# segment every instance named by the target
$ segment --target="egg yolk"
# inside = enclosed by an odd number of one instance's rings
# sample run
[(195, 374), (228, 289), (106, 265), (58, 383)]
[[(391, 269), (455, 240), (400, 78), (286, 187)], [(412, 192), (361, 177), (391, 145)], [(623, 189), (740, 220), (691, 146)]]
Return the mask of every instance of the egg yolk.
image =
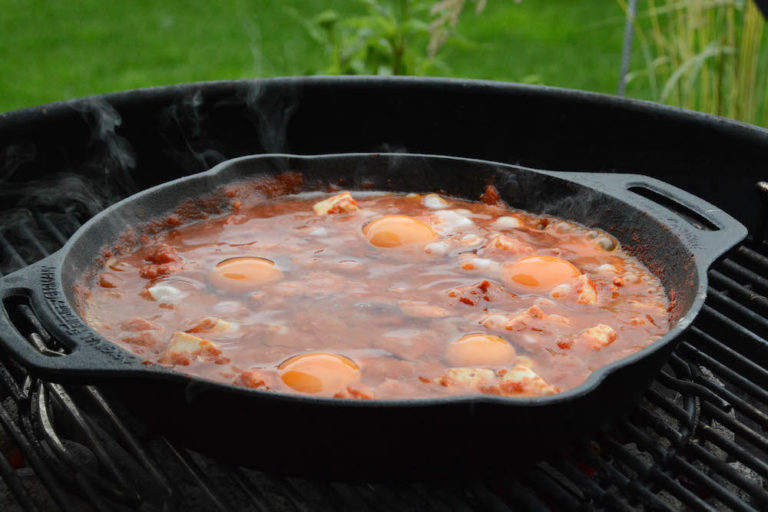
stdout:
[(437, 239), (437, 234), (426, 224), (412, 217), (401, 215), (389, 215), (374, 220), (366, 225), (363, 229), (363, 233), (370, 244), (377, 247), (390, 248), (411, 245), (424, 245)]
[(211, 272), (209, 278), (212, 284), (217, 287), (232, 292), (245, 292), (254, 291), (263, 285), (279, 280), (282, 276), (282, 272), (271, 260), (257, 257), (234, 257), (219, 262)]
[(346, 390), (347, 386), (357, 383), (360, 379), (360, 368), (355, 362), (347, 357), (332, 353), (317, 352), (296, 355), (289, 358), (278, 366), (282, 382), (293, 390), (305, 393), (331, 396), (339, 392)]
[(445, 348), (445, 359), (448, 364), (455, 367), (500, 366), (510, 365), (514, 363), (516, 354), (514, 347), (501, 337), (480, 333), (464, 335), (450, 344)]
[(527, 292), (531, 293), (547, 291), (555, 287), (581, 275), (580, 271), (572, 264), (564, 259), (547, 255), (535, 255), (521, 258), (515, 261), (505, 263), (502, 267), (502, 279), (507, 286), (521, 292)]

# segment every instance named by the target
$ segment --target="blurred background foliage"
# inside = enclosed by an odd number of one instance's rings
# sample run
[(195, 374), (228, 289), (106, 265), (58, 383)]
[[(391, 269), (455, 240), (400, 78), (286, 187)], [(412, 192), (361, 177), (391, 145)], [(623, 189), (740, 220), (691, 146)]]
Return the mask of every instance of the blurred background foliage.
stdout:
[[(149, 86), (192, 81), (326, 73), (333, 65), (327, 45), (319, 44), (306, 25), (319, 23), (322, 12), (333, 11), (341, 18), (367, 16), (371, 8), (362, 0), (179, 0), (171, 2), (140, 0), (105, 2), (101, 0), (0, 0), (0, 110), (9, 110), (78, 96)], [(464, 8), (456, 33), (437, 54), (442, 64), (434, 66), (423, 63), (419, 71), (432, 75), (530, 82), (604, 92), (615, 92), (623, 29), (623, 15), (619, 6), (609, 0), (490, 0), (480, 15), (475, 13), (476, 3)], [(380, 4), (397, 12), (401, 0), (378, 0)], [(429, 39), (422, 34), (417, 39), (422, 55), (426, 56)]]
[[(657, 101), (727, 117), (768, 127), (768, 35), (764, 31), (765, 21), (757, 6), (750, 0), (648, 0), (642, 3), (637, 18), (637, 43), (644, 58), (644, 65), (629, 75), (630, 83), (640, 83), (650, 88), (650, 97)], [(619, 0), (619, 4), (626, 8), (625, 0)]]
[[(80, 0), (62, 3), (49, 0), (0, 0), (0, 111), (93, 94), (181, 82), (309, 74), (409, 74), (514, 81), (614, 93), (617, 87), (627, 0), (180, 0), (172, 2)], [(748, 0), (640, 0), (628, 95), (718, 113), (762, 125), (766, 120), (766, 45), (763, 22)]]

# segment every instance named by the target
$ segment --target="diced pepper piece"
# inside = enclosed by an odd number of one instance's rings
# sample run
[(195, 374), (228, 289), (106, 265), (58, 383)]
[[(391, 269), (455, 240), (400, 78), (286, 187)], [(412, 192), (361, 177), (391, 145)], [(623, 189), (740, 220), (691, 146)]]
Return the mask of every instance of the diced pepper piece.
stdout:
[(347, 386), (344, 391), (340, 391), (334, 394), (334, 398), (342, 398), (365, 399), (374, 399), (374, 393), (369, 387), (362, 384), (358, 384), (353, 386)]
[(259, 389), (268, 390), (273, 388), (276, 380), (274, 375), (259, 369), (255, 369), (251, 370), (242, 371), (235, 381), (234, 384), (255, 389)]

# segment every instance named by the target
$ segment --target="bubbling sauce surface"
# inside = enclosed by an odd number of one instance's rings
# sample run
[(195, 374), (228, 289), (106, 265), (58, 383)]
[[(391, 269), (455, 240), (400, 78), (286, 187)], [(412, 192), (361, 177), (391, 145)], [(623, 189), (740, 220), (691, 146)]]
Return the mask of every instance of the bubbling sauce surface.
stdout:
[(647, 347), (669, 330), (668, 302), (660, 281), (606, 233), (552, 217), (534, 215), (495, 205), (431, 195), (345, 192), (337, 195), (299, 194), (263, 202), (231, 214), (187, 224), (154, 235), (132, 251), (109, 259), (79, 299), (84, 320), (106, 338), (152, 363), (173, 366), (178, 371), (216, 381), (272, 391), (347, 398), (393, 399), (486, 393), (509, 396), (534, 396), (561, 392), (581, 384), (595, 369)]

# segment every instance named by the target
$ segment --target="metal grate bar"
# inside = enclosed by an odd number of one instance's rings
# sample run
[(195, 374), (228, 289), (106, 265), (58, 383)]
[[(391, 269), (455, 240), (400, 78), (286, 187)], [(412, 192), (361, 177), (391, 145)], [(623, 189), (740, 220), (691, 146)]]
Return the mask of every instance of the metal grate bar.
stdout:
[(314, 507), (320, 510), (339, 510), (340, 504), (335, 501), (333, 495), (329, 493), (320, 491), (318, 484), (304, 479), (298, 478), (288, 477), (283, 480), (284, 484), (289, 490), (292, 489), (296, 492), (290, 492), (289, 495), (295, 506), (300, 510), (302, 509), (302, 501), (312, 503)]
[(44, 463), (33, 446), (27, 439), (22, 432), (16, 425), (8, 411), (0, 404), (0, 425), (10, 437), (14, 444), (21, 452), (24, 458), (30, 465), (45, 486), (48, 492), (56, 504), (61, 510), (66, 511), (71, 509), (71, 501), (66, 497), (67, 495), (49, 469), (48, 465)]
[[(740, 374), (701, 351), (695, 349), (689, 345), (687, 352), (690, 357), (694, 358), (695, 361), (705, 366), (713, 372), (719, 377), (736, 385), (749, 393), (754, 397), (759, 399), (765, 403), (768, 403), (768, 392), (765, 388), (754, 382), (744, 377)], [(718, 389), (723, 389), (718, 386), (714, 386)]]
[[(37, 418), (42, 428), (41, 432), (47, 444), (53, 451), (52, 455), (56, 458), (59, 465), (78, 468), (76, 475), (78, 483), (83, 477), (87, 477), (89, 488), (93, 486), (113, 499), (134, 506), (140, 504), (140, 497), (136, 491), (121, 474), (105, 451), (103, 445), (96, 439), (94, 434), (66, 393), (55, 384), (44, 383), (37, 395)], [(49, 394), (55, 398), (64, 408), (71, 419), (75, 421), (79, 429), (86, 439), (87, 447), (95, 456), (99, 463), (109, 472), (108, 476), (93, 470), (85, 464), (80, 464), (57, 433), (53, 425), (52, 413), (47, 405)], [(90, 490), (82, 487), (83, 492)], [(110, 481), (109, 476), (114, 479)]]
[(740, 300), (743, 305), (764, 314), (768, 314), (768, 298), (761, 294), (741, 284), (716, 270), (712, 270), (708, 273), (711, 286), (715, 286), (720, 288), (724, 291)]
[(688, 413), (671, 400), (654, 389), (650, 389), (644, 397), (649, 403), (663, 410), (668, 414), (678, 420), (682, 424), (686, 424), (690, 422), (690, 417)]
[[(716, 496), (724, 503), (729, 504), (733, 509), (753, 512), (754, 509), (745, 504), (709, 476), (704, 474), (684, 459), (674, 450), (665, 451), (658, 441), (643, 432), (636, 426), (626, 421), (621, 425), (645, 450), (651, 453), (669, 467), (712, 492)], [(674, 436), (670, 439), (675, 447), (679, 446), (679, 436)], [(655, 418), (648, 418), (652, 424), (657, 422)], [(642, 408), (637, 410), (642, 413)], [(706, 509), (712, 509), (708, 505)]]
[[(761, 505), (761, 510), (765, 510), (768, 505), (768, 500), (763, 489), (758, 485), (744, 476), (727, 463), (711, 453), (699, 444), (695, 443), (688, 444), (688, 451), (705, 464), (709, 466), (721, 475), (748, 493), (757, 504)], [(739, 498), (729, 491), (727, 494), (728, 502), (741, 504), (743, 503)], [(748, 509), (745, 503), (745, 510)]]
[(761, 459), (729, 439), (725, 438), (719, 433), (708, 425), (702, 424), (698, 430), (700, 436), (716, 445), (735, 459), (747, 466), (764, 478), (768, 478), (768, 463)]
[(194, 479), (197, 488), (203, 491), (204, 495), (208, 498), (213, 507), (221, 512), (226, 512), (230, 509), (222, 503), (218, 497), (213, 491), (207, 477), (203, 473), (187, 451), (183, 449), (178, 449), (166, 439), (162, 438), (163, 443), (167, 449), (171, 451), (178, 461), (182, 464), (184, 468)]
[(738, 247), (733, 254), (747, 261), (751, 264), (760, 267), (762, 271), (768, 273), (768, 257), (744, 244)]
[(649, 504), (654, 510), (666, 510), (671, 512), (675, 512), (670, 506), (651, 492), (650, 488), (639, 481), (639, 480), (623, 474), (615, 467), (602, 458), (597, 456), (594, 452), (587, 447), (579, 452), (579, 458), (585, 460), (600, 473), (606, 475), (623, 490), (632, 496), (638, 498), (643, 502)]
[[(674, 446), (693, 455), (706, 463), (719, 474), (747, 490), (753, 490), (750, 482), (746, 481), (725, 463), (707, 452), (696, 443), (681, 442), (681, 436), (670, 427), (651, 415), (647, 410), (640, 408), (635, 412), (646, 421), (658, 434), (672, 442)], [(689, 478), (703, 484), (724, 503), (737, 510), (751, 511), (755, 509), (745, 503), (715, 480), (698, 469), (689, 462), (675, 453), (668, 460), (677, 467)]]
[(707, 295), (710, 299), (710, 306), (717, 306), (718, 310), (730, 313), (733, 318), (742, 320), (748, 323), (750, 329), (757, 331), (764, 336), (768, 331), (768, 320), (726, 295), (714, 289), (710, 288)]
[(35, 219), (39, 225), (45, 229), (47, 233), (51, 234), (59, 246), (63, 246), (66, 242), (67, 238), (51, 220), (45, 214), (34, 212)]
[(27, 263), (21, 255), (17, 251), (12, 244), (9, 243), (1, 231), (0, 233), (0, 254), (5, 253), (10, 257), (11, 261), (16, 268), (20, 268), (27, 265)]
[[(494, 512), (511, 512), (512, 509), (505, 504), (504, 501), (485, 484), (481, 482), (475, 481), (468, 485), (466, 490), (477, 499), (471, 501), (482, 503), (482, 507), (473, 507)], [(512, 482), (517, 486), (518, 495), (517, 504), (522, 503), (527, 510), (535, 510), (542, 507), (541, 503), (536, 501), (531, 494), (530, 491), (525, 495), (519, 491), (519, 484), (515, 481)]]
[(754, 350), (759, 348), (761, 351), (768, 352), (768, 341), (767, 341), (721, 313), (710, 306), (705, 304), (702, 308), (701, 313), (704, 318), (715, 320), (718, 325), (719, 323), (720, 328), (725, 328), (733, 332), (736, 336), (729, 338), (729, 341), (742, 345)]
[(18, 503), (27, 512), (34, 512), (38, 511), (38, 507), (30, 498), (23, 486), (21, 480), (4, 456), (0, 452), (0, 476), (7, 484), (11, 492)]
[(85, 386), (84, 388), (88, 394), (101, 409), (103, 416), (107, 417), (110, 423), (127, 445), (130, 451), (139, 462), (161, 486), (167, 497), (173, 496), (173, 491), (167, 479), (156, 464), (152, 461), (146, 451), (141, 448), (140, 444), (133, 435), (119, 419), (108, 403), (97, 389), (92, 386)]
[(31, 246), (38, 252), (41, 258), (51, 254), (41, 243), (38, 237), (33, 234), (30, 229), (28, 223), (22, 223), (18, 225), (14, 231), (16, 233), (25, 240), (27, 247)]
[(688, 350), (695, 352), (698, 350), (714, 354), (717, 360), (726, 362), (733, 366), (735, 366), (739, 373), (757, 381), (768, 382), (768, 370), (759, 365), (700, 329), (694, 325), (688, 329), (687, 335), (691, 343), (684, 341), (679, 345), (679, 349), (686, 355)]
[(354, 486), (347, 484), (335, 482), (328, 484), (340, 497), (347, 505), (349, 510), (365, 510), (370, 511), (383, 510), (385, 505), (382, 499), (378, 499), (374, 496), (372, 491), (361, 485)]
[(408, 485), (423, 501), (429, 503), (429, 508), (433, 508), (436, 510), (451, 510), (471, 512), (472, 508), (465, 502), (461, 498), (452, 488), (438, 483), (431, 483), (428, 485), (420, 482), (416, 482)]
[(510, 478), (500, 482), (493, 483), (491, 491), (507, 510), (502, 509), (503, 512), (510, 510), (518, 510), (522, 509), (535, 512), (548, 512), (551, 510), (544, 502), (531, 486), (524, 485), (523, 482), (515, 478)]
[(584, 496), (575, 494), (570, 490), (563, 487), (561, 478), (551, 473), (544, 464), (540, 464), (521, 477), (522, 483), (527, 485), (535, 490), (539, 498), (550, 508), (568, 510), (576, 510), (584, 500)]
[(0, 361), (0, 384), (10, 396), (18, 405), (23, 399), (23, 392), (13, 376), (7, 366)]
[(744, 281), (761, 290), (763, 294), (768, 294), (768, 279), (765, 278), (751, 270), (740, 265), (734, 261), (729, 259), (726, 259), (721, 262), (720, 267), (724, 272), (725, 274), (729, 274), (736, 278)]
[(249, 485), (250, 493), (263, 495), (267, 507), (279, 510), (300, 510), (289, 496), (290, 492), (286, 490), (284, 485), (279, 481), (261, 472), (249, 470), (247, 472), (239, 470), (244, 477), (243, 482)]
[(610, 510), (618, 510), (633, 511), (632, 507), (621, 497), (616, 496), (614, 492), (607, 492), (599, 487), (592, 478), (589, 477), (573, 465), (563, 460), (559, 460), (553, 463), (555, 468), (577, 485), (588, 495), (605, 505)]
[(245, 494), (250, 502), (253, 506), (255, 511), (268, 512), (269, 510), (269, 504), (258, 490), (258, 488), (251, 483), (240, 468), (229, 467), (228, 471), (231, 476)]
[(759, 449), (768, 454), (768, 438), (761, 435), (740, 421), (728, 414), (706, 402), (702, 403), (702, 409), (707, 415)]
[(714, 383), (705, 377), (695, 376), (694, 378), (700, 383), (731, 404), (735, 409), (756, 421), (763, 424), (768, 423), (768, 415), (745, 401), (741, 399), (729, 390)]
[(398, 500), (394, 504), (399, 509), (406, 509), (410, 508), (416, 510), (435, 510), (428, 501), (426, 501), (412, 489), (410, 485), (403, 483), (382, 483), (375, 486), (381, 489), (381, 494)]
[(605, 447), (615, 456), (625, 464), (631, 467), (638, 473), (661, 487), (681, 501), (682, 503), (695, 510), (700, 510), (712, 512), (716, 512), (716, 509), (686, 487), (683, 486), (678, 480), (674, 479), (659, 466), (664, 460), (658, 462), (648, 468), (634, 455), (628, 452), (624, 446), (615, 440), (610, 438), (603, 438), (600, 444)]

